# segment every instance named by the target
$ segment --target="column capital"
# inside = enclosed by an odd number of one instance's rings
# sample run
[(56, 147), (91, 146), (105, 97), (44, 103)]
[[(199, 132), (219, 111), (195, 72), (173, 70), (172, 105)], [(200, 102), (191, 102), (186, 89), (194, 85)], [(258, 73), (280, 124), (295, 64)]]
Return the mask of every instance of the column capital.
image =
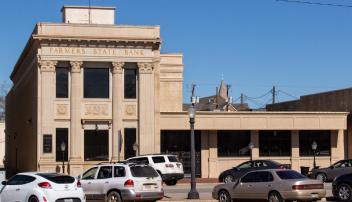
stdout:
[(123, 67), (125, 63), (123, 62), (112, 62), (112, 73), (114, 74), (119, 73), (117, 74), (122, 74), (123, 70)]
[(48, 60), (40, 60), (38, 61), (39, 65), (39, 66), (42, 72), (53, 72), (55, 71), (55, 67), (58, 61)]
[(150, 62), (139, 62), (141, 63), (137, 63), (137, 64), (139, 68), (139, 73), (146, 74), (151, 74), (153, 71), (154, 67), (154, 63)]
[(71, 68), (71, 72), (74, 73), (79, 73), (83, 64), (83, 62), (81, 61), (70, 61)]

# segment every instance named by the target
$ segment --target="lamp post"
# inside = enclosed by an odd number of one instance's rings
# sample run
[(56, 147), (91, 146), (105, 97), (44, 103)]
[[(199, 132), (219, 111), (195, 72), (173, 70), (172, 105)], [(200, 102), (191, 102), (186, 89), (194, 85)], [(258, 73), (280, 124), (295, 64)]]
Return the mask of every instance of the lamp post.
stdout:
[(191, 189), (188, 194), (188, 199), (199, 199), (199, 194), (197, 190), (196, 189), (195, 169), (195, 139), (194, 128), (195, 120), (196, 110), (193, 104), (192, 105), (188, 111), (190, 125), (191, 133)]
[(65, 157), (66, 145), (64, 141), (63, 141), (60, 146), (61, 147), (62, 155), (62, 172), (65, 173), (65, 163), (64, 165)]
[(253, 160), (252, 157), (252, 151), (254, 147), (254, 143), (252, 142), (251, 141), (248, 145), (248, 147), (250, 151), (250, 156), (251, 162)]
[(316, 168), (316, 152), (317, 146), (318, 146), (316, 141), (313, 141), (312, 145), (311, 145), (313, 152), (313, 169)]

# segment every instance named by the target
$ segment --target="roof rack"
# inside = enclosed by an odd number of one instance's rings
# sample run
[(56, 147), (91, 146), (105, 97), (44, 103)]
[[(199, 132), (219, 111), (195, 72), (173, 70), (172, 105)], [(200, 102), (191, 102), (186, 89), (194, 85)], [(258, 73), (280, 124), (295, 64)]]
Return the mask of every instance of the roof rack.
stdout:
[(115, 162), (111, 161), (112, 162), (101, 162), (96, 165), (112, 164), (126, 164), (129, 162), (123, 161), (119, 161)]

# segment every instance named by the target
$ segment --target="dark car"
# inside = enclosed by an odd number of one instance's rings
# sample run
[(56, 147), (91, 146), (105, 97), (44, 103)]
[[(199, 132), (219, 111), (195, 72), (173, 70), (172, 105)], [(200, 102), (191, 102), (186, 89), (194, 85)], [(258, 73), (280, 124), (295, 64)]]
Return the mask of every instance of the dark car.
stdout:
[(256, 170), (267, 169), (282, 169), (287, 168), (286, 166), (277, 162), (270, 160), (255, 160), (253, 161), (248, 161), (241, 164), (228, 170), (223, 171), (220, 175), (218, 179), (220, 183), (221, 182), (228, 183), (233, 182), (241, 177), (245, 174), (250, 171)]
[(332, 184), (332, 192), (334, 196), (334, 198), (336, 198), (342, 201), (351, 201), (352, 199), (352, 173), (347, 174), (341, 175), (335, 178)]
[(329, 167), (325, 168), (316, 168), (312, 170), (310, 176), (313, 178), (318, 179), (324, 182), (333, 181), (336, 176), (337, 178), (337, 176), (349, 173), (352, 173), (352, 160), (342, 160), (340, 161), (339, 161)]

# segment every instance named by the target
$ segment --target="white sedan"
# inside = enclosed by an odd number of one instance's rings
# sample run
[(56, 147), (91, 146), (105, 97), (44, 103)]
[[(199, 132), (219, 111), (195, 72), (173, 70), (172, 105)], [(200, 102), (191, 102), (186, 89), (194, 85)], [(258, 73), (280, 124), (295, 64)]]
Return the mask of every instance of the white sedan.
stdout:
[(65, 202), (86, 202), (85, 196), (80, 181), (70, 176), (54, 173), (44, 173), (28, 172), (26, 173), (20, 173), (14, 176), (7, 181), (2, 182), (4, 186), (1, 191), (0, 196), (2, 202), (13, 202), (17, 201), (28, 202), (52, 202), (56, 201)]

